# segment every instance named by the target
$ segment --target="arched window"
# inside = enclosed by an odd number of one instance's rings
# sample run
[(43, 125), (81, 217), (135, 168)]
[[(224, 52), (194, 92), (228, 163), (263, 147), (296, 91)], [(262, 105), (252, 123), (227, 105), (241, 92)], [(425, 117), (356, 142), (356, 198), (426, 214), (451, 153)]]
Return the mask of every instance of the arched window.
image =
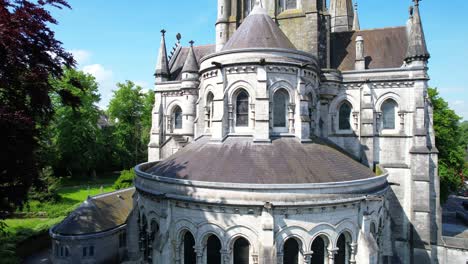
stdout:
[(289, 9), (297, 9), (297, 0), (278, 0), (279, 2), (279, 12), (282, 12)]
[(194, 248), (195, 246), (195, 240), (193, 236), (190, 232), (187, 231), (184, 236), (184, 240), (183, 244), (184, 254), (184, 264), (196, 264), (196, 253)]
[(351, 105), (347, 102), (343, 102), (339, 109), (339, 130), (350, 130), (351, 128), (351, 113), (352, 109)]
[(372, 234), (375, 239), (376, 237), (376, 233), (377, 235), (376, 228), (376, 227), (374, 223), (372, 222), (370, 226), (370, 233)]
[(207, 264), (217, 264), (221, 263), (221, 252), (220, 254), (221, 248), (221, 243), (219, 239), (214, 235), (212, 235), (208, 238), (207, 243)]
[(249, 264), (250, 250), (250, 243), (244, 238), (238, 238), (234, 244), (234, 249), (233, 264)]
[(213, 93), (209, 92), (207, 96), (205, 110), (206, 108), (206, 124), (208, 128), (211, 128), (212, 124), (213, 115), (214, 111), (214, 105), (213, 101), (214, 97)]
[(182, 129), (182, 111), (180, 107), (178, 106), (176, 106), (173, 111), (174, 129)]
[(311, 249), (313, 253), (311, 259), (311, 263), (318, 264), (324, 264), (327, 254), (327, 243), (326, 243), (324, 238), (320, 236), (319, 236), (313, 241)]
[(283, 256), (283, 263), (286, 264), (298, 264), (299, 256), (299, 245), (296, 239), (292, 238), (291, 238), (286, 241), (284, 245)]
[(245, 90), (241, 90), (237, 95), (236, 100), (236, 126), (239, 127), (248, 127), (249, 120), (249, 98), (248, 94)]
[(276, 91), (273, 97), (273, 123), (274, 127), (287, 127), (288, 111), (288, 107), (289, 97), (288, 92), (283, 89), (279, 89), (281, 90)]
[(382, 114), (383, 129), (395, 129), (396, 126), (395, 121), (397, 104), (394, 100), (390, 99), (388, 99), (383, 103), (381, 108)]
[(159, 231), (159, 224), (153, 219), (150, 224), (150, 231), (148, 235), (147, 242), (145, 250), (145, 259), (149, 261), (151, 263), (152, 257), (153, 259), (152, 245), (155, 240), (157, 235)]
[(351, 242), (348, 234), (344, 233), (339, 236), (337, 243), (338, 252), (335, 256), (335, 264), (348, 264), (349, 262), (350, 256), (350, 252), (349, 245)]
[(314, 113), (315, 111), (314, 98), (312, 94), (313, 93), (309, 93), (307, 97), (308, 97), (308, 115), (310, 122), (310, 133), (311, 135), (314, 133), (315, 125), (315, 120)]

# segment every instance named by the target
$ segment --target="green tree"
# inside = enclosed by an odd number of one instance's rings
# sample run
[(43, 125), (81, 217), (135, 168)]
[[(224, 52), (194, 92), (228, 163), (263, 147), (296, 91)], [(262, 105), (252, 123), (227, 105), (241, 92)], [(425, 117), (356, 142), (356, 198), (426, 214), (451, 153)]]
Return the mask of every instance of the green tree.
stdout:
[[(63, 66), (73, 66), (75, 62), (71, 54), (66, 52), (50, 27), (58, 23), (49, 12), (53, 8), (70, 8), (65, 0), (32, 1), (24, 0), (0, 0), (0, 130), (3, 134), (0, 138), (0, 145), (2, 149), (0, 153), (0, 220), (17, 207), (21, 207), (27, 198), (30, 187), (36, 183), (42, 166), (38, 160), (37, 152), (39, 144), (38, 139), (40, 129), (47, 126), (53, 111), (49, 95), (54, 90), (49, 81), (49, 77), (60, 78), (63, 73)], [(79, 105), (79, 101), (66, 91), (58, 91), (63, 101), (72, 104)]]
[(148, 110), (151, 101), (147, 97), (141, 87), (137, 86), (131, 81), (116, 84), (118, 88), (114, 93), (109, 105), (108, 112), (110, 120), (113, 125), (113, 136), (117, 154), (115, 159), (118, 160), (122, 168), (129, 168), (146, 159), (147, 147), (142, 140), (145, 135), (149, 133), (148, 124), (150, 127), (151, 110)]
[(65, 69), (63, 78), (51, 80), (51, 84), (58, 90), (65, 90), (80, 99), (81, 103), (80, 107), (71, 107), (62, 103), (58, 94), (51, 95), (55, 113), (50, 128), (49, 136), (52, 136), (51, 145), (52, 153), (51, 157), (55, 156), (53, 166), (60, 174), (65, 173), (72, 176), (88, 175), (95, 170), (97, 165), (100, 160), (100, 156), (103, 149), (97, 140), (100, 136), (100, 130), (98, 126), (98, 121), (101, 115), (101, 113), (96, 104), (100, 101), (100, 96), (98, 92), (98, 85), (93, 76), (74, 69)]
[(436, 141), (436, 145), (439, 151), (439, 172), (441, 188), (441, 198), (444, 202), (450, 193), (450, 192), (458, 190), (461, 186), (462, 183), (461, 178), (464, 168), (465, 149), (463, 144), (462, 133), (459, 123), (461, 119), (452, 109), (450, 109), (448, 104), (439, 94), (437, 89), (429, 88), (428, 93), (433, 106), (433, 121)]

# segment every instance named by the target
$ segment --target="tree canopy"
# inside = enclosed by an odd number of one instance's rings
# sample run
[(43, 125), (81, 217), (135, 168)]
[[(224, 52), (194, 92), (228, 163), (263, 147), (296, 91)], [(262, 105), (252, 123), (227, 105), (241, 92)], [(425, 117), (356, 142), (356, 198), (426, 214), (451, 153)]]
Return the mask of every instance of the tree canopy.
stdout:
[(146, 160), (147, 150), (147, 144), (149, 140), (149, 131), (151, 127), (151, 113), (154, 103), (154, 95), (151, 93), (144, 93), (141, 87), (137, 86), (131, 81), (116, 84), (118, 89), (114, 91), (114, 95), (110, 102), (108, 110), (108, 114), (113, 127), (113, 135), (117, 156), (115, 157), (124, 168), (128, 168), (132, 167), (139, 162)]
[[(47, 125), (53, 112), (49, 93), (55, 89), (49, 81), (49, 77), (60, 78), (63, 74), (63, 66), (72, 67), (75, 63), (71, 54), (65, 51), (61, 42), (57, 40), (49, 25), (58, 23), (48, 12), (49, 7), (64, 8), (70, 8), (65, 0), (34, 1), (18, 0), (0, 0), (0, 129), (3, 135), (0, 139), (0, 146), (4, 147), (0, 154), (0, 217), (4, 217), (7, 212), (24, 203), (30, 186), (37, 181), (39, 168), (36, 152), (38, 147), (38, 131)], [(76, 106), (80, 103), (78, 99), (65, 90), (56, 90), (64, 103)]]
[(461, 179), (465, 168), (465, 161), (464, 163), (466, 145), (462, 137), (462, 130), (460, 126), (461, 117), (456, 114), (454, 110), (450, 109), (448, 104), (439, 94), (437, 89), (429, 88), (428, 94), (432, 103), (433, 111), (433, 122), (435, 134), (436, 145), (439, 151), (439, 173), (441, 184), (441, 196), (442, 200), (446, 199), (451, 191), (455, 191), (460, 188), (462, 183)]
[(56, 90), (65, 90), (80, 99), (81, 105), (77, 108), (64, 104), (58, 94), (52, 94), (52, 100), (55, 114), (54, 115), (49, 129), (53, 130), (48, 135), (51, 140), (52, 154), (50, 158), (55, 161), (52, 166), (63, 175), (83, 174), (91, 172), (96, 168), (100, 160), (100, 153), (102, 150), (98, 140), (100, 136), (100, 129), (98, 125), (101, 116), (101, 112), (97, 106), (100, 99), (98, 91), (98, 85), (93, 76), (84, 73), (73, 69), (67, 69), (61, 79), (54, 79), (51, 81), (53, 86)]

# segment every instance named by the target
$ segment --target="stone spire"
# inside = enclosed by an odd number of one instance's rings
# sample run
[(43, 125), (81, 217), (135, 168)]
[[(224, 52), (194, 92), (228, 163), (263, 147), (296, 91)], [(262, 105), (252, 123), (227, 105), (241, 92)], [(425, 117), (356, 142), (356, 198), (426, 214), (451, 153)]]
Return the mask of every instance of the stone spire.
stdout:
[(420, 0), (414, 0), (414, 6), (412, 19), (408, 42), (408, 47), (405, 60), (408, 64), (415, 61), (427, 62), (430, 57), (430, 55), (427, 49), (425, 38), (419, 10), (419, 4)]
[(193, 47), (194, 42), (193, 40), (188, 43), (190, 43), (190, 47), (189, 52), (183, 67), (182, 72), (183, 73), (198, 73), (199, 69), (198, 63), (195, 55)]
[(354, 11), (354, 12), (353, 29), (352, 27), (353, 31), (359, 31), (360, 29), (360, 24), (358, 14), (358, 5), (359, 4), (355, 3), (354, 8), (355, 6)]
[(331, 0), (330, 5), (331, 24), (331, 28), (332, 32), (336, 32), (351, 31), (353, 27), (354, 14), (352, 0)]
[(155, 76), (156, 78), (156, 82), (163, 82), (168, 80), (169, 78), (169, 69), (167, 55), (165, 39), (165, 35), (166, 31), (164, 29), (160, 31), (162, 34), (161, 41), (156, 68)]

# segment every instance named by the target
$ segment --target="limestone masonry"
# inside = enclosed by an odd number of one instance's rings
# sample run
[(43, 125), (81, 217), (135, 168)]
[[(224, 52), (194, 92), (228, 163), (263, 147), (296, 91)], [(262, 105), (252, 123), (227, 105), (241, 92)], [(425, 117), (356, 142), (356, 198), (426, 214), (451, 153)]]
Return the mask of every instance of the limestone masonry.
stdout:
[[(166, 44), (166, 31), (163, 30), (156, 69), (155, 99), (148, 163), (136, 166), (135, 190), (126, 190), (133, 195), (133, 208), (124, 212), (128, 218), (119, 230), (96, 233), (84, 243), (61, 224), (51, 231), (57, 250), (54, 255), (54, 263), (93, 263), (101, 261), (88, 255), (85, 262), (79, 255), (60, 254), (60, 246), (76, 248), (93, 245), (93, 255), (109, 254), (115, 260), (131, 263), (223, 264), (374, 263), (466, 263), (467, 249), (447, 247), (442, 236), (437, 157), (432, 120), (432, 107), (427, 95), (428, 82), (427, 65), (430, 56), (426, 46), (418, 0), (414, 0), (408, 21), (401, 21), (402, 27), (361, 30), (357, 8), (351, 0), (332, 0), (328, 9), (325, 0), (218, 0), (218, 14), (216, 24), (216, 44), (197, 47), (192, 40), (187, 48), (180, 44), (181, 35), (168, 55)], [(100, 238), (122, 240), (124, 252), (107, 249), (105, 244), (98, 242)]]

